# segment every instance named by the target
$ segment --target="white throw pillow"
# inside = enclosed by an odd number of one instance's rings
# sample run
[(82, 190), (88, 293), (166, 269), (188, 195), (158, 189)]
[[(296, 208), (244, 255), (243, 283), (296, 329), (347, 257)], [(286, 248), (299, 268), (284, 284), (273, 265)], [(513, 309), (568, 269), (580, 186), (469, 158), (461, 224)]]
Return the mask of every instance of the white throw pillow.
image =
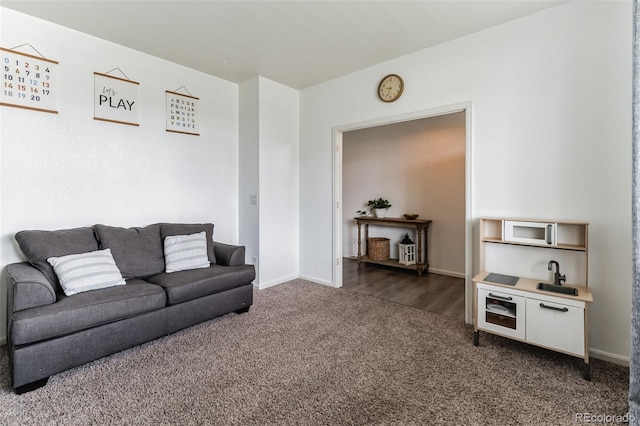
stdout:
[(206, 268), (210, 266), (207, 254), (207, 243), (205, 231), (188, 235), (169, 236), (165, 238), (164, 243), (165, 268), (167, 273), (193, 269)]
[(101, 250), (58, 257), (51, 257), (46, 260), (53, 267), (65, 294), (69, 296), (80, 292), (126, 284), (112, 256), (110, 249)]

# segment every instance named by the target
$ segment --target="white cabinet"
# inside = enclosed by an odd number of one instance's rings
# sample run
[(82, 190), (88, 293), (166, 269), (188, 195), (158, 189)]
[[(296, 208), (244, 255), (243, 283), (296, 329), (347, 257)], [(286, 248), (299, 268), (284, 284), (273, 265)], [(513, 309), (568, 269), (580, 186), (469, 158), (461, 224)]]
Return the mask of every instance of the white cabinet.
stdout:
[(496, 287), (483, 285), (479, 285), (478, 292), (478, 313), (478, 327), (484, 330), (505, 336), (521, 340), (525, 340), (525, 319), (526, 299), (511, 292), (501, 291), (504, 290)]
[(581, 306), (573, 306), (562, 303), (551, 302), (542, 298), (527, 298), (526, 303), (527, 320), (526, 325), (526, 341), (533, 344), (581, 357), (585, 357), (584, 308), (584, 302), (580, 302)]
[(569, 300), (500, 287), (483, 283), (477, 283), (477, 302), (478, 306), (477, 329), (489, 332), (580, 357), (584, 357), (585, 353), (584, 327), (585, 323), (585, 302)]
[[(474, 277), (474, 344), (479, 346), (479, 331), (488, 332), (579, 357), (584, 360), (583, 378), (590, 380), (587, 321), (589, 305), (594, 300), (588, 285), (588, 224), (583, 222), (568, 222), (537, 220), (482, 218), (480, 222), (480, 273)], [(562, 287), (576, 289), (576, 295), (558, 293), (539, 289), (538, 283), (552, 283), (551, 261), (555, 261), (566, 275), (566, 283)]]

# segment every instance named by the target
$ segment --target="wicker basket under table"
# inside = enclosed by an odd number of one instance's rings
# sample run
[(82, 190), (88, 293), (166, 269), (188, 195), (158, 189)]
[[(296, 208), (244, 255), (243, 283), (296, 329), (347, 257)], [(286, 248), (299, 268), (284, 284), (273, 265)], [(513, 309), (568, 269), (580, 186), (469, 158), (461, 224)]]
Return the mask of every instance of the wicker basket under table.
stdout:
[(368, 238), (367, 243), (368, 255), (371, 260), (380, 261), (389, 261), (390, 242), (389, 238), (375, 237), (371, 237), (373, 238)]

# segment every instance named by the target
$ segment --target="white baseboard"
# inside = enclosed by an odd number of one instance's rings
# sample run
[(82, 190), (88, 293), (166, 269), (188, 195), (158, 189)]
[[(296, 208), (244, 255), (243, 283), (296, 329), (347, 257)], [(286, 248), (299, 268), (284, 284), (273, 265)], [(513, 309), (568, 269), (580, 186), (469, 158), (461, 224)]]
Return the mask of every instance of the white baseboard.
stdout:
[(600, 350), (589, 348), (589, 355), (590, 357), (598, 359), (616, 364), (624, 366), (629, 367), (630, 363), (629, 357), (625, 357), (620, 355), (614, 354)]
[(334, 283), (332, 282), (313, 277), (302, 275), (301, 274), (298, 278), (315, 283), (335, 288), (336, 287)]
[(430, 266), (429, 271), (429, 272), (437, 274), (449, 276), (457, 278), (460, 278), (464, 279), (466, 274), (462, 273), (450, 271), (432, 268)]
[[(254, 286), (259, 289), (263, 289), (271, 287), (277, 285), (296, 279), (303, 279), (307, 281), (335, 288), (336, 287), (333, 282), (314, 277), (303, 275), (299, 275), (259, 284), (254, 283)], [(458, 278), (465, 278), (464, 273), (461, 273), (450, 271), (430, 268), (430, 272), (437, 274), (455, 277)]]
[(261, 290), (291, 281), (296, 279), (300, 277), (297, 274), (296, 276), (292, 276), (275, 280), (269, 281), (270, 282), (261, 283), (256, 287), (260, 290)]
[(301, 279), (312, 282), (318, 284), (324, 285), (335, 288), (335, 286), (332, 282), (308, 276), (302, 275), (295, 275), (297, 276), (292, 276), (259, 284), (253, 281), (254, 288), (261, 290), (288, 282), (297, 279)]

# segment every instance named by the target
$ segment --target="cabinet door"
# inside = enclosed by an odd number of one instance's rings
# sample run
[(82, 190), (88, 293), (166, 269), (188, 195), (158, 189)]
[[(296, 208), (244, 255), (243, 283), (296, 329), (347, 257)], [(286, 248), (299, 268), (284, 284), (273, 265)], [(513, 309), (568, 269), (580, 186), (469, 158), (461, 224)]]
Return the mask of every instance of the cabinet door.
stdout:
[(580, 308), (543, 300), (527, 298), (526, 318), (526, 341), (533, 344), (579, 356), (584, 356), (584, 306)]
[(500, 289), (494, 290), (487, 286), (489, 288), (478, 288), (478, 316), (477, 320), (478, 328), (486, 331), (521, 340), (525, 340), (525, 311), (526, 305), (524, 297), (518, 296)]

